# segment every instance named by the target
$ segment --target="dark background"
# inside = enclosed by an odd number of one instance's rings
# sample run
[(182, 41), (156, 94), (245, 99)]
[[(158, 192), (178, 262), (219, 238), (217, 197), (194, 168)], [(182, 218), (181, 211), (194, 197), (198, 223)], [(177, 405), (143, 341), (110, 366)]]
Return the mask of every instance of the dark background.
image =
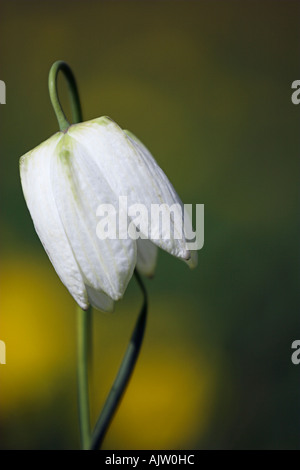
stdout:
[[(18, 158), (58, 130), (47, 92), (48, 72), (53, 62), (61, 58), (71, 65), (78, 81), (85, 121), (105, 114), (135, 133), (152, 152), (185, 203), (205, 203), (205, 246), (199, 253), (199, 266), (192, 272), (180, 261), (160, 251), (155, 279), (146, 282), (150, 299), (149, 319), (144, 345), (132, 380), (104, 443), (104, 449), (293, 449), (299, 447), (299, 367), (291, 363), (291, 343), (299, 337), (299, 107), (291, 103), (291, 83), (299, 77), (299, 1), (29, 1), (0, 0), (0, 77), (7, 85), (7, 104), (0, 109), (1, 195), (1, 286), (0, 339), (6, 342), (8, 364), (0, 366), (0, 449), (78, 449), (76, 390), (76, 323), (74, 302), (57, 277), (35, 233), (21, 192)], [(119, 302), (113, 315), (94, 312), (91, 397), (94, 423), (119, 364), (143, 299), (133, 280), (123, 300)], [(65, 83), (60, 80), (60, 92), (66, 107)]]

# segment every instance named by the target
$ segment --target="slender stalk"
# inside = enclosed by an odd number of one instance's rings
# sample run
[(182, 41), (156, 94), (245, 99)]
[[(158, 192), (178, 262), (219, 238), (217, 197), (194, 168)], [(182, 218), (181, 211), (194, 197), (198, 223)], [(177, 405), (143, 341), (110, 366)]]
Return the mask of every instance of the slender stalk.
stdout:
[(77, 123), (82, 121), (82, 114), (78, 91), (76, 82), (72, 70), (66, 62), (60, 60), (55, 62), (50, 69), (48, 82), (50, 98), (55, 114), (57, 118), (60, 129), (60, 131), (66, 131), (70, 125), (62, 108), (58, 95), (57, 84), (57, 80), (59, 71), (62, 71), (66, 79), (68, 84), (70, 100), (71, 106), (72, 118), (73, 123)]
[(90, 421), (89, 390), (88, 382), (89, 383), (88, 365), (90, 353), (91, 339), (91, 327), (92, 311), (91, 306), (86, 312), (79, 307), (77, 307), (77, 371), (78, 389), (79, 421), (80, 428), (81, 446), (83, 450), (88, 450), (90, 446), (90, 436), (91, 432)]
[[(77, 307), (77, 361), (78, 375), (77, 379), (78, 383), (78, 397), (79, 421), (81, 441), (81, 445), (83, 449), (89, 449), (91, 428), (90, 427), (90, 420), (88, 366), (91, 341), (91, 325), (92, 309), (90, 308), (85, 312), (81, 308)], [(63, 72), (68, 84), (72, 118), (74, 124), (82, 121), (82, 113), (78, 90), (75, 78), (71, 69), (66, 62), (59, 60), (54, 63), (50, 69), (48, 82), (50, 98), (61, 131), (65, 132), (70, 125), (62, 108), (58, 95), (57, 83), (58, 73)]]
[(107, 398), (102, 411), (95, 426), (91, 439), (91, 450), (96, 450), (101, 446), (109, 426), (126, 388), (135, 366), (140, 350), (145, 330), (147, 317), (148, 303), (146, 290), (138, 273), (135, 270), (135, 275), (138, 283), (142, 291), (144, 299), (141, 311), (138, 318), (136, 325), (122, 362), (112, 387)]

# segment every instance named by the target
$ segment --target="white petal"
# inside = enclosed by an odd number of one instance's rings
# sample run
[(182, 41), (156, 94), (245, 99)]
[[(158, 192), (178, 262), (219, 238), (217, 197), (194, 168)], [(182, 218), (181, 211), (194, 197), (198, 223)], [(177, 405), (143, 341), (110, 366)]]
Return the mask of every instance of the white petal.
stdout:
[(114, 309), (114, 301), (102, 291), (93, 289), (93, 288), (87, 285), (86, 288), (88, 296), (89, 301), (94, 308), (107, 312), (112, 312)]
[[(163, 171), (157, 164), (153, 157), (146, 147), (130, 132), (126, 130), (125, 132), (137, 151), (140, 158), (142, 158), (146, 172), (150, 178), (150, 185), (149, 192), (151, 195), (152, 204), (166, 205), (168, 208), (175, 207), (173, 218), (170, 216), (171, 228), (171, 234), (173, 233), (179, 237), (178, 239), (172, 237), (169, 239), (164, 237), (166, 234), (163, 228), (158, 225), (153, 227), (156, 237), (152, 240), (159, 246), (170, 253), (185, 259), (189, 259), (190, 255), (185, 245), (186, 243), (183, 231), (183, 204), (174, 188)], [(171, 212), (168, 209), (166, 215)]]
[(33, 150), (29, 152), (20, 159), (20, 170), (22, 186), (26, 202), (32, 218), (37, 233), (57, 273), (62, 281), (81, 308), (86, 309), (88, 306), (88, 301), (83, 279), (74, 256), (60, 219), (54, 199), (53, 194), (50, 175), (51, 162), (57, 146), (63, 135), (62, 133), (57, 133), (45, 142)]
[(125, 240), (111, 239), (99, 240), (96, 231), (99, 220), (96, 214), (99, 204), (111, 204), (117, 207), (117, 198), (94, 162), (91, 146), (85, 141), (90, 137), (86, 135), (83, 144), (72, 137), (77, 135), (76, 128), (81, 126), (73, 125), (61, 140), (55, 154), (52, 166), (52, 184), (58, 211), (75, 257), (79, 266), (86, 285), (96, 290), (102, 291), (114, 300), (120, 299), (124, 293), (133, 272), (136, 261), (136, 243), (130, 239)]
[[(145, 234), (146, 238), (151, 238), (154, 243), (175, 256), (185, 259), (190, 259), (190, 254), (186, 247), (186, 242), (183, 233), (183, 224), (182, 220), (183, 210), (183, 204), (166, 176), (157, 164), (150, 153), (132, 134), (126, 133), (115, 123), (108, 118), (104, 117), (71, 127), (69, 131), (70, 135), (79, 140), (89, 150), (89, 154), (93, 156), (95, 162), (115, 194), (127, 197), (128, 205), (143, 204), (147, 207), (148, 214), (151, 214), (151, 204), (166, 204), (168, 208), (174, 207), (174, 222), (171, 215), (171, 236), (166, 240), (167, 234), (157, 225), (151, 224), (153, 232)], [(168, 215), (172, 213), (167, 209)]]
[(194, 250), (192, 250), (191, 252), (190, 250), (191, 256), (192, 257), (188, 260), (186, 262), (191, 269), (193, 269), (197, 266), (198, 262), (198, 252)]
[(139, 272), (144, 275), (150, 277), (154, 275), (156, 265), (157, 257), (158, 250), (156, 245), (149, 240), (139, 238), (136, 240), (137, 244), (137, 260), (136, 267)]

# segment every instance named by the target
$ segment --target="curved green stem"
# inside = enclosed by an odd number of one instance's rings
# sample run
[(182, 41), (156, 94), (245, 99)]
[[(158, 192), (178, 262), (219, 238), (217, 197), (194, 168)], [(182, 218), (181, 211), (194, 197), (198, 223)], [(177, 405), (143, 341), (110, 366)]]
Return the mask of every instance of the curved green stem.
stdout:
[[(78, 390), (79, 420), (81, 440), (81, 445), (83, 449), (88, 449), (90, 444), (90, 421), (89, 398), (88, 375), (88, 361), (90, 348), (91, 324), (91, 307), (86, 312), (77, 306), (77, 346)], [(64, 113), (58, 96), (57, 81), (59, 71), (63, 72), (68, 84), (71, 107), (72, 117), (74, 124), (82, 121), (82, 114), (79, 96), (76, 82), (72, 71), (66, 62), (60, 60), (55, 62), (50, 69), (48, 82), (50, 98), (61, 131), (66, 131), (70, 125)]]
[(135, 328), (115, 380), (107, 398), (105, 404), (96, 424), (91, 439), (91, 450), (97, 450), (101, 445), (104, 439), (107, 430), (110, 424), (114, 414), (119, 404), (131, 376), (139, 354), (145, 330), (147, 317), (148, 303), (146, 290), (138, 273), (135, 270), (135, 275), (138, 283), (142, 291), (144, 299), (141, 311), (138, 318)]
[(52, 66), (49, 73), (49, 78), (48, 82), (50, 98), (53, 108), (57, 118), (60, 129), (60, 131), (66, 131), (70, 125), (62, 108), (58, 95), (57, 84), (57, 80), (59, 71), (62, 71), (68, 83), (71, 106), (72, 117), (73, 123), (77, 123), (82, 121), (82, 115), (81, 108), (78, 91), (76, 83), (75, 78), (71, 69), (66, 62), (62, 61), (56, 61)]
[(82, 450), (88, 450), (90, 446), (90, 436), (91, 432), (90, 423), (90, 415), (88, 377), (88, 367), (90, 352), (91, 340), (91, 324), (92, 310), (90, 306), (86, 312), (79, 307), (77, 307), (77, 361), (78, 385), (79, 419), (81, 443)]

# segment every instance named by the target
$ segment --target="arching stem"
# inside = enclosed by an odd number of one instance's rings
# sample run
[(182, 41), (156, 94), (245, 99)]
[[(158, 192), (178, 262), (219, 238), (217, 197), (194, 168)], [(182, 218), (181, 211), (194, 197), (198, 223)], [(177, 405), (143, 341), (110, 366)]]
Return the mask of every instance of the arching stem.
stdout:
[(66, 79), (68, 84), (71, 107), (72, 116), (72, 120), (74, 124), (82, 121), (82, 114), (78, 91), (76, 82), (72, 70), (66, 62), (60, 60), (55, 62), (52, 66), (49, 73), (49, 78), (48, 82), (50, 98), (53, 108), (59, 124), (60, 131), (66, 131), (70, 125), (62, 108), (58, 95), (57, 84), (57, 80), (59, 71), (62, 71)]

